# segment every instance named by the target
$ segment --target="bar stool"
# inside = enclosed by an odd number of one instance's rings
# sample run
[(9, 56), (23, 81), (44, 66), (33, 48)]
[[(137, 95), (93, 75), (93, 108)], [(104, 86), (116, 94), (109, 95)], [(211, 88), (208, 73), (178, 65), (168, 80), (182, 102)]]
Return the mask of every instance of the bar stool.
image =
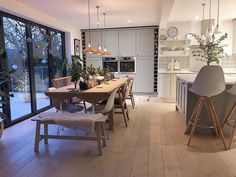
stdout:
[(195, 131), (197, 124), (200, 119), (199, 118), (203, 105), (203, 104), (206, 100), (207, 106), (208, 104), (208, 109), (211, 115), (211, 120), (214, 127), (215, 133), (217, 137), (220, 133), (225, 149), (227, 149), (226, 146), (223, 132), (220, 125), (216, 111), (211, 99), (212, 96), (215, 96), (221, 93), (225, 90), (225, 84), (224, 75), (223, 71), (221, 67), (216, 65), (212, 65), (210, 66), (206, 66), (202, 67), (197, 76), (192, 86), (189, 90), (190, 91), (196, 94), (200, 97), (194, 110), (191, 116), (185, 131), (185, 134), (187, 134), (191, 128), (189, 139), (187, 145), (190, 146), (191, 140), (192, 137)]
[[(225, 125), (227, 125), (231, 127), (233, 127), (231, 135), (228, 146), (228, 149), (231, 149), (234, 138), (235, 133), (236, 129), (236, 120), (232, 120), (230, 119), (234, 112), (235, 112), (236, 108), (236, 101), (235, 101), (229, 112), (223, 120), (221, 127), (223, 131)], [(236, 82), (231, 88), (226, 91), (227, 92), (231, 94), (231, 95), (235, 95), (236, 97)]]

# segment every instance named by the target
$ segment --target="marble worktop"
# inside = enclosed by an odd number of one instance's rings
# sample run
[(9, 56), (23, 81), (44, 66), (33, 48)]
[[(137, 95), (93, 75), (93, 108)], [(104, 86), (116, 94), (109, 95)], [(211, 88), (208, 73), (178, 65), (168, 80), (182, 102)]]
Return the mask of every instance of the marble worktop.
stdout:
[[(182, 80), (183, 80), (188, 83), (192, 84), (194, 81), (197, 75), (198, 74), (177, 74), (177, 77)], [(236, 75), (233, 75), (225, 74), (225, 83), (228, 84), (234, 84), (236, 81)]]

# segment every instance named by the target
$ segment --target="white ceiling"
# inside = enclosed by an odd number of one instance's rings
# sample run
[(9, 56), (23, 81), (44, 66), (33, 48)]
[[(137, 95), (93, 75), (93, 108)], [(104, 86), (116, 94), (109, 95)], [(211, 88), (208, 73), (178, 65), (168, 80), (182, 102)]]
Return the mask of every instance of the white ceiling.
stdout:
[[(209, 1), (211, 0), (175, 0), (170, 16), (169, 21), (192, 21), (196, 20), (195, 17), (197, 16), (199, 17), (198, 21), (202, 19), (202, 3), (206, 3), (205, 10), (205, 18), (209, 18)], [(231, 20), (235, 18), (236, 18), (236, 0), (220, 0), (220, 20)], [(217, 9), (217, 4), (218, 0), (212, 0), (212, 13), (211, 17), (216, 19)]]
[[(102, 13), (105, 12), (107, 13), (106, 18), (106, 27), (112, 27), (133, 26), (156, 25), (160, 23), (161, 4), (161, 0), (100, 0), (91, 0), (91, 28), (97, 28), (96, 19), (96, 6), (99, 5), (100, 7), (100, 27), (103, 27), (103, 18)], [(67, 22), (79, 28), (88, 28), (88, 19), (87, 15), (88, 13), (87, 0), (17, 0), (19, 1), (33, 7), (54, 17)], [(127, 23), (129, 19), (130, 23)]]

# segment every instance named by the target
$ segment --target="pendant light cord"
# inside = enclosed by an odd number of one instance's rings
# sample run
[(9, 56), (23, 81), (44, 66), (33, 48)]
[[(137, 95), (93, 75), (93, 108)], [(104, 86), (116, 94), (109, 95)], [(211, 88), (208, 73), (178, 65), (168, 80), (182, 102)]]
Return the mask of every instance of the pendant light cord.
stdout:
[(209, 27), (208, 31), (210, 32), (211, 31), (210, 28), (211, 21), (210, 23), (211, 17), (211, 0), (210, 0), (209, 7), (210, 5), (209, 10), (209, 25), (208, 29)]
[(218, 7), (217, 20), (217, 25), (219, 25), (219, 16), (220, 4), (220, 0), (218, 0)]
[[(105, 23), (106, 18), (105, 20), (106, 13), (103, 13), (104, 21), (104, 30), (106, 27), (106, 21)], [(106, 48), (106, 36), (104, 34), (104, 48)]]
[(91, 28), (90, 23), (90, 0), (88, 0), (88, 14), (89, 28), (89, 44), (91, 41), (91, 39), (90, 36), (91, 38), (90, 33), (90, 26)]

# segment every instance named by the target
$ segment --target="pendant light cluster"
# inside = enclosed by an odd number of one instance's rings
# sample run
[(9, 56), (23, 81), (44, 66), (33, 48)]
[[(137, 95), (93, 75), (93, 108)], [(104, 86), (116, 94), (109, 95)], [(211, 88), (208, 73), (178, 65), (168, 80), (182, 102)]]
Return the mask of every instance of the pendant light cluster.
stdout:
[[(212, 35), (219, 34), (221, 33), (219, 25), (219, 21), (220, 5), (220, 0), (218, 0), (217, 16), (217, 25), (216, 25), (214, 30), (212, 33), (211, 20), (211, 2), (212, 4), (211, 0), (209, 0), (209, 13), (208, 26), (208, 30), (206, 35), (205, 37), (203, 33), (202, 36), (202, 37), (208, 39), (206, 40), (211, 40), (212, 36)], [(203, 8), (203, 21), (204, 19), (204, 11), (205, 3), (202, 4)]]
[[(97, 49), (93, 48), (91, 41), (90, 28), (91, 26), (90, 21), (91, 23), (90, 14), (90, 0), (88, 0), (88, 14), (89, 30), (89, 42), (87, 48), (84, 49), (85, 54), (86, 53), (98, 55), (111, 55), (111, 52), (106, 49), (106, 35), (104, 38), (105, 42), (104, 40), (104, 47), (102, 48), (103, 31), (101, 29), (101, 41), (98, 41)], [(97, 26), (98, 30), (100, 28), (99, 13), (99, 8), (101, 7), (97, 6), (96, 5), (97, 13)], [(106, 13), (103, 13), (104, 19), (104, 29), (105, 27), (105, 17)]]

